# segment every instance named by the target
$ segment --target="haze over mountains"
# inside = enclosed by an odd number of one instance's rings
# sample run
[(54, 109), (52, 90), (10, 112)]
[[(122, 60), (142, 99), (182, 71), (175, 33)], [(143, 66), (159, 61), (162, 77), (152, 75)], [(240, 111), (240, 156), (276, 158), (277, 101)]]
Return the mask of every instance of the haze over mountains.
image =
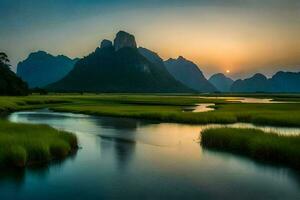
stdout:
[(250, 78), (245, 79), (243, 80), (239, 79), (233, 83), (231, 88), (231, 92), (245, 92), (249, 93), (258, 92), (265, 92), (274, 93), (283, 92), (287, 93), (300, 92), (300, 73), (288, 72), (283, 72), (281, 71), (276, 73), (273, 77), (269, 79), (265, 76), (262, 74), (256, 74)]
[(138, 47), (134, 36), (121, 30), (117, 34), (113, 42), (109, 40), (103, 40), (100, 46), (93, 52), (87, 56), (81, 59), (71, 59), (63, 55), (53, 56), (43, 51), (34, 52), (29, 55), (27, 59), (18, 64), (17, 75), (27, 82), (31, 88), (38, 87), (43, 87), (52, 91), (73, 92), (138, 92), (142, 93), (153, 92), (157, 93), (162, 92), (182, 93), (191, 92), (232, 92), (236, 93), (245, 92), (300, 92), (300, 73), (284, 72), (279, 72), (269, 79), (261, 74), (256, 74), (252, 77), (242, 80), (240, 79), (235, 81), (221, 73), (214, 74), (207, 80), (197, 65), (181, 56), (176, 59), (171, 58), (165, 61), (156, 53), (144, 47)]
[(49, 84), (57, 81), (61, 79), (69, 73), (73, 69), (74, 65), (79, 59), (71, 59), (63, 55), (54, 56), (43, 51), (40, 51), (29, 54), (28, 58), (18, 64), (17, 69), (17, 75), (27, 82), (30, 88), (39, 87), (43, 87)]
[(227, 77), (223, 74), (222, 73), (218, 73), (213, 75), (209, 78), (209, 82), (213, 85), (214, 85), (217, 90), (221, 92), (229, 92), (231, 91), (231, 87), (234, 82), (231, 78)]

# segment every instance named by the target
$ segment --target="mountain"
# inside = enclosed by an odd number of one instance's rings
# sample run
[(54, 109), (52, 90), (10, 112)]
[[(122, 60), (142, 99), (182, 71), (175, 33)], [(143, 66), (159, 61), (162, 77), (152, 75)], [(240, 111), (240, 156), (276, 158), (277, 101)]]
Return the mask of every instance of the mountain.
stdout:
[(139, 53), (149, 60), (151, 62), (156, 65), (166, 69), (163, 59), (156, 53), (148, 49), (141, 47), (138, 48)]
[(300, 92), (300, 72), (296, 73), (292, 72), (285, 72), (279, 71), (281, 72), (277, 72), (270, 80), (272, 87), (272, 92), (292, 92), (290, 93), (296, 92)]
[(76, 64), (69, 74), (61, 80), (53, 84), (50, 84), (47, 88), (51, 90), (60, 91), (72, 91), (103, 92), (189, 92), (193, 91), (189, 89), (175, 80), (164, 68), (150, 61), (139, 52), (134, 36), (123, 31), (117, 33), (114, 43), (104, 39), (101, 43), (101, 47), (96, 49), (94, 52), (80, 60)]
[(270, 92), (271, 90), (271, 86), (269, 81), (265, 75), (261, 74), (258, 73), (253, 76), (249, 78), (242, 80), (240, 79), (234, 82), (231, 87), (231, 91), (234, 92), (244, 92), (248, 93), (263, 92)]
[(230, 92), (231, 85), (232, 85), (234, 81), (230, 78), (225, 76), (225, 75), (221, 73), (218, 73), (213, 75), (209, 78), (209, 82), (213, 85), (214, 85), (217, 90), (221, 92)]
[(15, 73), (11, 71), (8, 64), (7, 65), (8, 60), (6, 54), (2, 53), (0, 53), (0, 95), (27, 95), (28, 93), (28, 87), (26, 83), (22, 81), (19, 77), (17, 77)]
[(217, 90), (204, 76), (203, 74), (197, 66), (197, 65), (181, 56), (176, 59), (170, 59), (164, 62), (167, 69), (173, 76), (174, 78), (189, 87), (199, 92), (213, 92)]
[(17, 69), (17, 75), (27, 82), (30, 88), (38, 87), (42, 87), (59, 80), (69, 73), (78, 59), (73, 60), (67, 57), (62, 55), (56, 56), (51, 55), (43, 51), (40, 51), (29, 54), (28, 58), (18, 64)]
[(247, 79), (241, 80), (241, 79), (236, 81), (232, 84), (231, 91), (234, 92), (267, 92), (272, 93), (270, 92), (277, 93), (291, 93), (300, 92), (300, 72), (296, 73), (297, 72), (284, 72), (280, 71), (275, 74), (272, 78), (268, 79), (263, 75), (261, 74), (256, 74), (252, 77)]

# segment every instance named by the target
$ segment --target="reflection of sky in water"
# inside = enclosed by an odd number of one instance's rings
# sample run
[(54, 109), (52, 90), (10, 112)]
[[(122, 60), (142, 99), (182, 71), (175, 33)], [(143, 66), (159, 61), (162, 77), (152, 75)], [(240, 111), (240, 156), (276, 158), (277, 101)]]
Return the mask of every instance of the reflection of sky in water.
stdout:
[(200, 104), (195, 105), (197, 106), (187, 107), (183, 108), (183, 112), (206, 112), (216, 110), (211, 106), (215, 106), (215, 104), (211, 103), (204, 103)]
[[(93, 117), (84, 115), (47, 113), (33, 112), (19, 112), (11, 115), (9, 119), (14, 122), (37, 123), (49, 124), (54, 127), (77, 133), (82, 148), (74, 157), (45, 169), (33, 171), (28, 170), (16, 180), (9, 180), (0, 173), (0, 196), (9, 199), (52, 199), (62, 198), (83, 199), (115, 198), (134, 199), (146, 198), (179, 199), (185, 198), (190, 199), (228, 199), (234, 197), (238, 199), (296, 199), (300, 194), (299, 190), (300, 176), (291, 170), (257, 163), (250, 160), (229, 154), (202, 149), (198, 142), (201, 129), (218, 125), (201, 126), (164, 123), (152, 123), (148, 121), (103, 117)], [(236, 124), (232, 126), (247, 126), (244, 124)]]
[(244, 97), (201, 97), (199, 98), (208, 99), (218, 99), (225, 100), (229, 102), (233, 102), (246, 103), (268, 103), (266, 104), (273, 103), (296, 103), (298, 102), (284, 101), (273, 101), (273, 99), (260, 98)]

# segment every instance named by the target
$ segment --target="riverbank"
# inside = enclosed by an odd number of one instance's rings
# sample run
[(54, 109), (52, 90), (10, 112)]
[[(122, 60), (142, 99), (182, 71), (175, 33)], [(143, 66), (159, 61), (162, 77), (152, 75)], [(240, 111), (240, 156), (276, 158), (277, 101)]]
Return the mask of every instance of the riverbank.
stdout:
[[(262, 96), (265, 98), (271, 98), (281, 100), (285, 99), (287, 103), (273, 104), (231, 102), (220, 98), (219, 99), (194, 96), (157, 95), (117, 94), (101, 94), (97, 95), (93, 94), (80, 95), (72, 94), (61, 94), (59, 95), (45, 95), (47, 96), (34, 95), (26, 97), (0, 97), (0, 112), (10, 112), (20, 110), (39, 108), (43, 108), (47, 107), (55, 111), (80, 113), (93, 115), (117, 117), (136, 118), (154, 120), (162, 122), (168, 122), (192, 124), (209, 124), (214, 123), (227, 124), (245, 122), (260, 125), (282, 126), (289, 127), (300, 127), (300, 107), (299, 96), (293, 95), (276, 95)], [(187, 107), (191, 107), (199, 104), (215, 104), (213, 111), (197, 113), (193, 112), (181, 112)], [(298, 103), (288, 103), (290, 100)]]
[[(300, 127), (300, 103), (288, 103), (272, 104), (250, 103), (230, 102), (223, 99), (209, 99), (192, 96), (150, 96), (128, 95), (101, 95), (88, 98), (79, 98), (75, 100), (73, 104), (55, 105), (51, 109), (55, 111), (66, 112), (71, 112), (103, 116), (120, 117), (144, 119), (155, 120), (163, 122), (168, 122), (192, 124), (209, 124), (214, 123), (227, 124), (243, 122), (261, 125), (281, 126), (290, 127)], [(214, 111), (197, 113), (191, 112), (182, 112), (186, 106), (192, 106), (203, 103), (208, 103), (215, 104)], [(294, 96), (291, 97), (295, 100)]]
[(0, 167), (25, 167), (31, 165), (37, 165), (47, 163), (53, 160), (63, 159), (77, 150), (78, 144), (77, 139), (75, 135), (70, 133), (57, 130), (46, 125), (39, 125), (17, 124), (5, 121), (0, 121)]
[(280, 136), (276, 134), (266, 133), (260, 130), (249, 129), (233, 128), (217, 128), (215, 129), (210, 129), (204, 130), (201, 134), (201, 142), (202, 146), (206, 148), (238, 154), (252, 158), (258, 161), (274, 163), (288, 166), (300, 170), (300, 136)]

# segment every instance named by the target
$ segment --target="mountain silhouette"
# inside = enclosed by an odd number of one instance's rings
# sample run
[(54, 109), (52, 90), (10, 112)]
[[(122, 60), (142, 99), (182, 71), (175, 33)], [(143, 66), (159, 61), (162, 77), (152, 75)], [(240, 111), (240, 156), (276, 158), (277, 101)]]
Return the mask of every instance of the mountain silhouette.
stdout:
[(300, 72), (297, 73), (293, 72), (287, 72), (279, 71), (281, 72), (277, 72), (270, 80), (272, 87), (272, 92), (286, 92), (284, 93), (292, 92), (290, 93), (296, 92), (300, 92)]
[(221, 73), (218, 73), (213, 75), (209, 78), (209, 82), (213, 85), (214, 85), (217, 90), (221, 92), (230, 92), (231, 86), (232, 85), (234, 81), (230, 78), (225, 76), (225, 75)]
[(180, 55), (177, 59), (173, 59), (171, 58), (164, 62), (167, 69), (173, 76), (174, 78), (189, 87), (199, 92), (213, 92), (218, 90), (206, 79), (201, 71), (196, 64), (186, 59), (181, 56)]
[(62, 55), (54, 56), (43, 51), (40, 51), (29, 54), (28, 58), (18, 64), (17, 69), (17, 75), (27, 82), (30, 88), (38, 87), (42, 87), (55, 82), (61, 79), (69, 73), (78, 59), (73, 60), (67, 57)]
[(267, 92), (272, 93), (270, 92), (277, 93), (291, 93), (300, 92), (300, 73), (292, 72), (284, 72), (280, 71), (275, 74), (272, 78), (268, 79), (264, 75), (260, 74), (256, 74), (252, 77), (247, 79), (242, 80), (240, 79), (236, 81), (232, 84), (231, 91), (234, 92)]
[(231, 87), (231, 91), (234, 92), (244, 92), (248, 93), (263, 92), (267, 92), (271, 91), (271, 86), (267, 77), (262, 74), (258, 73), (253, 76), (249, 78), (242, 80), (240, 79), (234, 82)]
[(56, 83), (50, 84), (47, 88), (51, 90), (60, 91), (71, 91), (102, 92), (185, 92), (190, 92), (193, 91), (178, 82), (164, 69), (160, 66), (150, 61), (139, 52), (134, 36), (123, 31), (117, 33), (114, 44), (107, 40), (103, 40), (100, 47), (90, 54), (77, 62), (75, 66), (66, 77)]

